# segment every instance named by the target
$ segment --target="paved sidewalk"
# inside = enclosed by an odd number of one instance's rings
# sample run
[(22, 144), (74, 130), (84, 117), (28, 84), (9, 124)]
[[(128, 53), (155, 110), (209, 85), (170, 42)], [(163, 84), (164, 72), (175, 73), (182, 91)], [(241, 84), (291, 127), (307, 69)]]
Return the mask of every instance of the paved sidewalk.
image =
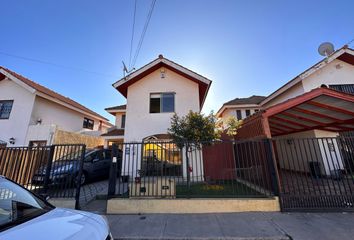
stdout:
[(314, 239), (329, 240), (335, 239), (348, 240), (354, 238), (354, 213), (266, 213), (254, 212), (252, 213), (212, 214), (159, 214), (137, 215), (107, 215), (111, 228), (112, 233), (115, 239), (139, 239), (143, 240), (158, 239), (232, 239), (291, 239), (301, 240)]

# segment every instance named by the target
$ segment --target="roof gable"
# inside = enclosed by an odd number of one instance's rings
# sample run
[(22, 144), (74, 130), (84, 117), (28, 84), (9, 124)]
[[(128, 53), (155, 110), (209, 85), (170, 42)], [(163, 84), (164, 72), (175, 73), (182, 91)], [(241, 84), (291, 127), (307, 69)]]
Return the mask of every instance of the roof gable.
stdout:
[(174, 62), (165, 58), (160, 54), (159, 57), (151, 62), (114, 83), (113, 86), (115, 88), (125, 97), (127, 96), (128, 87), (146, 76), (159, 69), (163, 67), (172, 71), (186, 78), (187, 79), (197, 83), (199, 86), (199, 93), (200, 107), (202, 108), (209, 89), (212, 81)]
[(58, 102), (65, 103), (61, 105), (68, 105), (78, 109), (86, 113), (86, 114), (90, 114), (94, 116), (103, 120), (108, 121), (108, 119), (89, 109), (75, 101), (71, 99), (53, 91), (27, 78), (8, 69), (0, 66), (0, 75), (3, 75), (2, 77), (0, 76), (0, 81), (5, 78), (8, 77), (13, 80), (15, 79), (20, 81), (31, 88), (40, 93), (44, 95), (43, 97), (52, 101), (57, 100)]

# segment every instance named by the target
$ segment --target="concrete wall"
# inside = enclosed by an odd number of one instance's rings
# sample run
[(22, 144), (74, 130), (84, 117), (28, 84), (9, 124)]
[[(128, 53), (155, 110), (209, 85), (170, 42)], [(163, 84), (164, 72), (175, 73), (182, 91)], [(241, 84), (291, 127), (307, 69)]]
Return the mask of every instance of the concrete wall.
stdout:
[(278, 197), (266, 199), (187, 199), (109, 199), (107, 205), (107, 214), (131, 214), (164, 213), (174, 213), (178, 214), (193, 213), (226, 213), (239, 212), (260, 211), (269, 212), (280, 211), (280, 207)]
[(293, 98), (302, 94), (306, 92), (305, 91), (302, 82), (299, 82), (299, 83), (288, 89), (288, 90), (274, 98), (268, 102), (263, 105), (262, 107), (265, 108), (272, 106), (285, 101), (291, 98)]
[(104, 139), (101, 137), (91, 136), (83, 134), (75, 133), (56, 129), (53, 139), (52, 143), (55, 144), (85, 144), (87, 149), (88, 148), (94, 148), (98, 146), (103, 146), (104, 144)]
[(53, 140), (55, 132), (57, 128), (57, 126), (53, 124), (51, 125), (30, 125), (28, 128), (27, 134), (26, 137), (25, 145), (29, 144), (30, 141), (46, 141), (47, 143), (47, 145), (49, 145), (53, 144)]
[(161, 78), (160, 74), (160, 70), (157, 70), (132, 85), (128, 89), (126, 116), (125, 139), (126, 142), (139, 141), (148, 136), (161, 133), (166, 133), (168, 128), (170, 127), (170, 120), (174, 113), (149, 113), (150, 97), (150, 93), (173, 92), (175, 93), (175, 112), (181, 116), (186, 115), (191, 110), (196, 112), (200, 112), (199, 97), (199, 91), (198, 84), (187, 79), (169, 70), (165, 69), (165, 78)]
[(0, 119), (0, 140), (8, 142), (11, 137), (15, 138), (15, 145), (8, 144), (8, 146), (20, 146), (27, 145), (26, 140), (27, 128), (29, 124), (32, 110), (34, 103), (35, 99), (35, 95), (23, 87), (12, 81), (7, 79), (3, 79), (5, 80), (0, 81), (0, 100), (14, 100), (12, 108), (9, 119)]

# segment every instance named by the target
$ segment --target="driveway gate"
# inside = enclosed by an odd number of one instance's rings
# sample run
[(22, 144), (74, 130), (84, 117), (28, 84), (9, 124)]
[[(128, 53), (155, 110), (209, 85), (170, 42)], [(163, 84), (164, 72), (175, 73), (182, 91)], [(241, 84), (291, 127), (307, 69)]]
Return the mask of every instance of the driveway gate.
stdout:
[(354, 211), (354, 137), (338, 137), (336, 138), (277, 139), (272, 141), (277, 163), (281, 187), (280, 192), (280, 198), (282, 211)]
[(85, 151), (85, 145), (79, 144), (73, 144), (71, 145), (56, 145), (48, 146), (26, 147), (10, 147), (0, 148), (0, 174), (14, 181), (35, 193), (53, 198), (75, 198), (76, 201), (75, 208), (79, 208), (79, 204), (80, 190), (81, 186), (80, 181), (82, 175), (83, 163)]

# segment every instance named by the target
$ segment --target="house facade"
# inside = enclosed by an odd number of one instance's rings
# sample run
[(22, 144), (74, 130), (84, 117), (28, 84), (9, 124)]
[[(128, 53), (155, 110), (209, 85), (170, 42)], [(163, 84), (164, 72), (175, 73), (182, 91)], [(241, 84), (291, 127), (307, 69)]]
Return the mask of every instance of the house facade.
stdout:
[[(124, 142), (140, 142), (152, 136), (162, 134), (166, 134), (171, 122), (171, 118), (175, 114), (182, 116), (186, 115), (189, 111), (200, 112), (208, 92), (211, 82), (210, 80), (202, 76), (167, 59), (160, 55), (158, 58), (113, 84), (113, 86), (128, 100), (126, 105), (110, 107), (105, 110), (116, 116), (116, 129), (124, 129)], [(124, 121), (124, 127), (120, 124)]]
[(0, 67), (0, 140), (6, 142), (8, 146), (24, 146), (49, 145), (55, 142), (55, 138), (57, 131), (62, 131), (65, 133), (70, 133), (85, 134), (85, 136), (94, 136), (98, 137), (110, 127), (112, 126), (107, 119), (82, 105), (49, 89), (30, 80), (6, 68)]
[(247, 98), (236, 98), (225, 103), (223, 105), (218, 111), (216, 115), (219, 119), (220, 118), (226, 119), (227, 117), (232, 116), (239, 120), (245, 119), (247, 117), (257, 112), (261, 109), (261, 105), (259, 104), (267, 97), (263, 96), (258, 96), (254, 95)]

